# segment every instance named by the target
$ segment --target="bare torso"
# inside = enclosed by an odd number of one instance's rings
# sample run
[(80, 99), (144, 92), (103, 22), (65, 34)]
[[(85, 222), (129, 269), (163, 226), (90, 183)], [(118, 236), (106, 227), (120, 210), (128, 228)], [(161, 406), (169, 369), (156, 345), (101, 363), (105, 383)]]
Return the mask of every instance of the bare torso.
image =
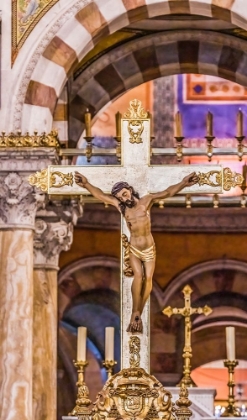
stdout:
[(150, 209), (147, 207), (145, 199), (140, 199), (133, 208), (126, 208), (125, 215), (125, 219), (130, 232), (130, 243), (134, 246), (140, 250), (143, 250), (148, 248), (154, 244), (154, 241), (151, 232)]

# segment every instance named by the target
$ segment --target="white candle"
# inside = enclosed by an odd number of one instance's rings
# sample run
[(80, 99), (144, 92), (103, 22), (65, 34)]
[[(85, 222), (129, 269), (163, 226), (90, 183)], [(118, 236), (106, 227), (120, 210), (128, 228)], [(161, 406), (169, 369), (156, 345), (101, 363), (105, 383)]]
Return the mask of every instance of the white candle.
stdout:
[(91, 137), (91, 113), (87, 110), (84, 117), (85, 117), (85, 123), (86, 135), (87, 137)]
[(237, 135), (238, 137), (242, 137), (243, 135), (243, 114), (240, 108), (237, 114)]
[(178, 111), (175, 115), (175, 137), (181, 137), (183, 136), (182, 127), (182, 117), (180, 112)]
[(117, 137), (121, 137), (121, 120), (122, 116), (121, 116), (120, 112), (118, 112), (115, 114), (116, 124), (116, 135)]
[(206, 121), (206, 134), (207, 136), (212, 137), (213, 135), (213, 114), (209, 111), (208, 110)]
[(226, 327), (226, 345), (227, 359), (231, 361), (235, 360), (235, 327)]
[(105, 330), (105, 360), (114, 360), (114, 328), (112, 327), (106, 327)]
[(87, 332), (87, 328), (85, 327), (79, 327), (77, 331), (78, 334), (77, 339), (77, 361), (86, 361), (86, 346)]

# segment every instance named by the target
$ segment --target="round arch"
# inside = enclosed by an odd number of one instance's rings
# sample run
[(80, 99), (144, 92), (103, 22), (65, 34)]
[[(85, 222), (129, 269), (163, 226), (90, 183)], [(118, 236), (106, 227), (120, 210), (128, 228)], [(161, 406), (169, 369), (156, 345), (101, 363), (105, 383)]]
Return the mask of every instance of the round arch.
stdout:
[[(47, 43), (46, 33), (25, 67), (29, 69), (27, 73), (24, 69), (23, 77), (18, 80), (15, 105), (11, 123), (16, 122), (11, 126), (24, 131), (38, 129), (49, 131), (52, 126), (52, 115), (57, 99), (68, 76), (73, 68), (83, 57), (95, 45), (105, 36), (141, 19), (168, 14), (195, 14), (224, 20), (232, 23), (244, 29), (247, 27), (247, 11), (243, 10), (242, 0), (182, 0), (178, 2), (167, 0), (140, 0), (137, 5), (136, 0), (99, 0), (88, 2), (83, 2), (82, 7), (71, 18), (67, 20)], [(56, 21), (53, 26), (56, 30)], [(73, 6), (70, 2), (69, 7)], [(38, 53), (35, 51), (43, 51)]]
[(131, 41), (105, 54), (88, 67), (71, 85), (71, 90), (70, 117), (73, 122), (73, 129), (70, 133), (70, 138), (76, 144), (80, 137), (84, 128), (83, 116), (88, 107), (94, 116), (104, 107), (129, 90), (140, 84), (157, 78), (174, 74), (189, 73), (198, 73), (218, 76), (247, 86), (247, 73), (246, 69), (247, 59), (247, 46), (245, 41), (237, 39), (231, 36), (210, 31), (186, 30), (179, 31), (168, 31), (143, 37), (139, 40)]
[(183, 287), (194, 278), (200, 274), (211, 271), (218, 270), (227, 270), (238, 271), (247, 274), (247, 262), (242, 261), (238, 260), (228, 259), (218, 259), (200, 263), (193, 266), (184, 271), (170, 281), (170, 282), (164, 290), (163, 295), (162, 304), (164, 308), (171, 300), (174, 295), (180, 294)]
[(75, 271), (88, 268), (100, 266), (103, 267), (119, 269), (120, 271), (120, 262), (117, 258), (106, 256), (92, 256), (94, 257), (90, 257), (82, 258), (68, 265), (59, 271), (58, 278), (58, 285), (60, 285), (63, 281), (65, 279), (71, 276)]

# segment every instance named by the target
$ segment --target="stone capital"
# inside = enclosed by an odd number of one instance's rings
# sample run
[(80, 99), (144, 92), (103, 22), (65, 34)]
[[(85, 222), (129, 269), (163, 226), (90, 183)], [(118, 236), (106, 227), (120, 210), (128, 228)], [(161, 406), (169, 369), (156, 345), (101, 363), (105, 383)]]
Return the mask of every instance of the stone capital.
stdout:
[(18, 228), (22, 228), (34, 229), (36, 210), (45, 203), (45, 195), (35, 191), (34, 187), (29, 184), (28, 179), (29, 175), (52, 164), (56, 164), (59, 160), (57, 150), (53, 147), (36, 147), (31, 148), (23, 147), (4, 147), (0, 149), (0, 229)]
[(34, 245), (34, 268), (43, 268), (58, 269), (58, 262), (59, 256), (61, 251), (68, 251), (72, 243), (73, 237), (73, 226), (72, 222), (68, 223), (64, 222), (65, 221), (51, 222), (46, 221), (40, 218), (36, 218), (35, 222)]
[(35, 214), (37, 207), (36, 195), (35, 195), (33, 187), (30, 186), (25, 176), (16, 172), (10, 172), (7, 174), (0, 176), (0, 229), (12, 228), (14, 227), (34, 229)]
[(69, 250), (73, 240), (73, 226), (77, 223), (77, 219), (82, 213), (82, 206), (76, 201), (71, 200), (67, 202), (61, 201), (49, 201), (44, 208), (40, 208), (37, 212), (35, 223), (34, 240), (34, 268), (58, 269), (58, 263), (60, 252)]

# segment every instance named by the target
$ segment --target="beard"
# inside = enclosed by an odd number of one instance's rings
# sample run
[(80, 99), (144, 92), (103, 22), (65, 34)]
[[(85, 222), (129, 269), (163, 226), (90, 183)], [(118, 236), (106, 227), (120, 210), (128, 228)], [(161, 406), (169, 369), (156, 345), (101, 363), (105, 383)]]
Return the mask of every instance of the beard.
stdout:
[(133, 208), (135, 204), (135, 201), (133, 196), (132, 194), (131, 199), (127, 200), (126, 200), (124, 204), (129, 208)]

